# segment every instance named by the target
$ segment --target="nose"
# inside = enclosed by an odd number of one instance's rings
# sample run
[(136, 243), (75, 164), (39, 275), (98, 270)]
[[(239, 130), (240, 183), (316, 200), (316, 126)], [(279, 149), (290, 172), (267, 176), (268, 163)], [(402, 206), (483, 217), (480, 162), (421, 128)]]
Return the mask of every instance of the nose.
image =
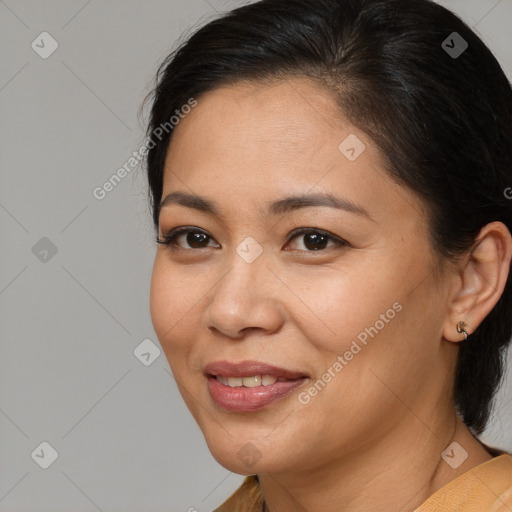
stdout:
[(251, 263), (245, 261), (236, 254), (230, 269), (223, 277), (218, 284), (212, 291), (212, 297), (204, 311), (207, 328), (232, 339), (240, 339), (253, 330), (259, 330), (266, 334), (277, 332), (282, 326), (284, 319), (284, 309), (279, 295), (284, 293), (282, 285), (273, 273), (267, 266), (266, 260), (262, 257)]

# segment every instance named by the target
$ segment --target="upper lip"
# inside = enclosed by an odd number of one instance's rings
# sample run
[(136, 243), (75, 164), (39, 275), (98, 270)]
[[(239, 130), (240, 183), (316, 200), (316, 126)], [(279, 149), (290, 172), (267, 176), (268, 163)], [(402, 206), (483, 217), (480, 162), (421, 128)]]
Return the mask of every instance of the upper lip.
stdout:
[(224, 360), (214, 362), (207, 365), (204, 370), (205, 374), (215, 376), (219, 375), (227, 377), (244, 377), (262, 375), (260, 376), (269, 375), (267, 376), (282, 377), (288, 379), (295, 379), (307, 377), (306, 373), (289, 370), (264, 363), (256, 361), (244, 361), (237, 363)]

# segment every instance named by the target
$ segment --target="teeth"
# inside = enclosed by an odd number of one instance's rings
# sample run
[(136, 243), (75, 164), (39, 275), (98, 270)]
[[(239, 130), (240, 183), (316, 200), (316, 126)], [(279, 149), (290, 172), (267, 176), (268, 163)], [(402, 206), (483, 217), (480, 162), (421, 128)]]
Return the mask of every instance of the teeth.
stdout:
[(263, 376), (261, 381), (263, 386), (269, 386), (275, 383), (277, 380), (275, 377), (266, 375), (267, 376)]
[(243, 379), (238, 377), (229, 377), (227, 378), (228, 382), (228, 385), (231, 387), (241, 387), (243, 383)]
[(228, 382), (228, 378), (224, 376), (219, 375), (216, 377), (218, 381), (227, 386), (229, 385)]
[(262, 377), (260, 376), (254, 376), (252, 377), (244, 377), (242, 378), (242, 382), (244, 387), (250, 387), (248, 388), (256, 387), (261, 385)]
[(279, 381), (280, 382), (287, 381), (288, 379), (280, 377), (278, 378), (271, 376), (266, 375), (262, 376), (259, 375), (246, 377), (228, 377), (220, 375), (216, 375), (216, 379), (223, 384), (230, 387), (246, 387), (251, 388), (261, 386), (269, 386)]

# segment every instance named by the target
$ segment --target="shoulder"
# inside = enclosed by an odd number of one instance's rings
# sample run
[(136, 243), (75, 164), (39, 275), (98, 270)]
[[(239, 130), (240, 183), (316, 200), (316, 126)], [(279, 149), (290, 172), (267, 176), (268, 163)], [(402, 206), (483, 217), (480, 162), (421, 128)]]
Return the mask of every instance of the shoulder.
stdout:
[(415, 512), (439, 512), (443, 511), (458, 512), (509, 512), (512, 508), (512, 456), (508, 454), (502, 454), (476, 467), (460, 476), (438, 491), (419, 507)]

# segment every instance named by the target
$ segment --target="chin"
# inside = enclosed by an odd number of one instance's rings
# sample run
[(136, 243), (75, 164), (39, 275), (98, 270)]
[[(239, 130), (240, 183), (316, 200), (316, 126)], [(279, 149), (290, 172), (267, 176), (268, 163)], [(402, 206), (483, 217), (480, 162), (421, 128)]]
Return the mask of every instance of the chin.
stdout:
[(227, 442), (221, 444), (212, 442), (208, 442), (208, 446), (212, 455), (219, 464), (233, 473), (245, 476), (266, 473), (275, 473), (288, 472), (296, 463), (290, 460), (290, 451), (294, 451), (292, 447), (287, 451), (283, 444), (271, 445), (267, 441), (265, 446), (258, 445), (254, 442), (243, 438), (240, 442), (232, 443)]
[(212, 455), (218, 463), (226, 469), (236, 474), (247, 476), (262, 473), (273, 472), (275, 469), (272, 464), (268, 464), (268, 460), (264, 461), (265, 457), (260, 453), (261, 458), (251, 456), (246, 454), (245, 459), (237, 453), (232, 452), (228, 453), (211, 451)]
[[(283, 461), (275, 447), (270, 446), (266, 439), (264, 446), (262, 441), (251, 440), (250, 432), (246, 432), (245, 435), (229, 437), (225, 432), (221, 439), (217, 433), (214, 437), (209, 437), (206, 432), (203, 432), (210, 452), (217, 462), (225, 468), (234, 473), (242, 475), (252, 475), (261, 472), (266, 472), (272, 470), (274, 465), (276, 456)], [(272, 454), (272, 461), (264, 454)]]

